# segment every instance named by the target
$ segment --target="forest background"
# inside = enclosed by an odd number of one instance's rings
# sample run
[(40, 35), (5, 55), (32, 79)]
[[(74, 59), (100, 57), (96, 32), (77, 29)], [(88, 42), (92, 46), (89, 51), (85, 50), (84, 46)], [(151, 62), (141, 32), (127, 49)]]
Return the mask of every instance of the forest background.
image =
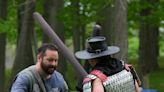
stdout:
[[(160, 92), (164, 92), (164, 79), (163, 81), (164, 73), (164, 8), (164, 0), (0, 0), (0, 65), (0, 88), (1, 92), (8, 92), (9, 87), (13, 78), (13, 76), (23, 69), (35, 63), (36, 57), (36, 50), (42, 43), (51, 42), (51, 39), (43, 33), (41, 27), (34, 21), (33, 17), (33, 13), (36, 11), (42, 14), (44, 18), (58, 35), (65, 44), (73, 53), (77, 51), (85, 48), (85, 42), (86, 38), (90, 37), (92, 33), (93, 27), (96, 23), (102, 26), (101, 34), (107, 38), (108, 45), (115, 45), (120, 47), (121, 49), (120, 53), (114, 56), (128, 63), (131, 63), (136, 69), (143, 84), (143, 89), (156, 89)], [(63, 75), (67, 82), (69, 86), (70, 90), (76, 90), (75, 87), (77, 85), (78, 79), (75, 70), (69, 62), (60, 54), (60, 61), (58, 69)], [(79, 61), (83, 66), (87, 65), (79, 60)]]

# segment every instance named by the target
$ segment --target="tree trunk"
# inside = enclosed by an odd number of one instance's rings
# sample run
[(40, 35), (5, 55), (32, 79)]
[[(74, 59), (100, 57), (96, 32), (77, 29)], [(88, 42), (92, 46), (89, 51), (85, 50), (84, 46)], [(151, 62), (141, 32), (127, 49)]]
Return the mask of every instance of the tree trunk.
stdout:
[(17, 8), (17, 26), (18, 24), (17, 29), (17, 34), (18, 32), (17, 41), (17, 46), (20, 38), (20, 34), (22, 29), (23, 24), (22, 21), (24, 17), (25, 13), (24, 14), (25, 8), (25, 3), (24, 5), (25, 0), (21, 0), (23, 1), (19, 0), (18, 4), (19, 2), (19, 6)]
[[(5, 55), (6, 49), (5, 51), (6, 43), (6, 33), (5, 32), (1, 32), (0, 35), (0, 54), (1, 52), (0, 57), (0, 88), (1, 92), (5, 92)], [(7, 0), (0, 0), (0, 20), (6, 20), (7, 16)], [(4, 31), (5, 30), (0, 30), (0, 31)]]
[(35, 2), (34, 4), (33, 0), (27, 0), (25, 4), (25, 10), (18, 13), (23, 14), (21, 18), (23, 19), (21, 21), (20, 19), (22, 26), (20, 28), (20, 33), (17, 46), (16, 55), (13, 67), (13, 76), (15, 76), (18, 72), (27, 67), (33, 64), (34, 64), (34, 57), (36, 53), (33, 51), (35, 51), (32, 45), (35, 42), (31, 42), (35, 40), (33, 39), (32, 39), (34, 35), (34, 21), (32, 15), (33, 17), (33, 13), (35, 8)]
[(82, 44), (81, 47), (82, 51), (84, 49), (86, 49), (86, 25), (84, 24), (85, 25), (81, 25), (81, 32), (82, 36), (81, 34), (81, 41), (82, 39), (81, 44)]
[(1, 82), (0, 80), (0, 86), (1, 92), (4, 92), (4, 88), (5, 84), (4, 86), (5, 82), (5, 54), (6, 40), (6, 33), (0, 33), (0, 54), (1, 52), (0, 57), (0, 78)]
[[(57, 34), (64, 43), (65, 38), (64, 37), (64, 25), (62, 21), (60, 21), (59, 17), (61, 12), (60, 11), (62, 10), (64, 2), (63, 0), (48, 0), (47, 2), (46, 0), (44, 7), (45, 5), (44, 10), (45, 8), (44, 12), (44, 16), (46, 20), (50, 25), (52, 28)], [(66, 77), (67, 63), (65, 59), (59, 51), (59, 63), (58, 68), (59, 72), (61, 72), (62, 73), (64, 77)], [(43, 38), (43, 43), (48, 42), (50, 42), (47, 36), (44, 35), (43, 37), (44, 39)]]
[(7, 0), (0, 0), (0, 19), (6, 20), (7, 16)]
[[(97, 14), (98, 17), (97, 24), (100, 24), (102, 27), (102, 32), (101, 30), (100, 35), (107, 37), (106, 38), (107, 44), (110, 45), (114, 43), (113, 36), (113, 26), (112, 28), (113, 24), (113, 7), (110, 6), (113, 4), (108, 4), (107, 6), (102, 9), (102, 11), (98, 11)], [(108, 2), (108, 0), (103, 1), (106, 2)]]
[[(154, 15), (152, 14), (156, 11), (154, 7), (145, 7), (147, 8), (143, 8), (140, 12), (140, 16), (141, 18), (140, 23), (139, 40), (140, 38), (139, 43), (139, 70), (142, 82), (143, 82), (143, 86), (144, 88), (148, 88), (148, 87), (144, 81), (144, 76), (148, 75), (151, 71), (157, 70), (159, 67), (158, 62), (157, 64), (158, 50), (158, 38), (159, 32), (158, 34), (159, 30), (159, 21), (152, 21), (150, 18)], [(151, 0), (153, 1), (146, 0), (142, 1), (144, 0), (140, 1), (141, 3), (146, 4), (150, 4), (148, 5), (152, 6), (160, 1), (156, 0)]]
[(125, 61), (126, 63), (128, 59), (127, 60), (128, 56), (128, 37), (127, 22), (127, 0), (115, 0), (114, 3), (114, 19), (113, 28), (114, 34), (114, 38), (110, 38), (116, 40), (114, 41), (114, 45), (120, 47), (120, 51), (116, 56), (117, 58)]
[[(72, 21), (73, 25), (72, 23), (72, 29), (73, 33), (72, 38), (73, 44), (74, 52), (81, 50), (83, 46), (82, 43), (84, 42), (83, 38), (85, 33), (84, 30), (81, 29), (80, 21), (80, 17), (79, 10), (80, 12), (79, 8), (80, 10), (79, 2), (81, 1), (77, 0), (71, 0), (71, 8), (72, 12), (71, 10), (72, 14)], [(77, 81), (77, 85), (76, 88), (81, 89), (82, 87), (82, 79), (81, 78), (77, 78), (77, 75), (75, 75), (75, 79), (79, 80)]]
[[(51, 25), (52, 28), (52, 24), (50, 24), (51, 22), (49, 21), (52, 21), (51, 16), (50, 16), (52, 11), (52, 7), (55, 5), (51, 2), (53, 2), (53, 0), (47, 0), (49, 1), (45, 0), (43, 1), (45, 1), (44, 4), (44, 12), (43, 16), (45, 20), (46, 20), (49, 25)], [(48, 36), (47, 35), (43, 33), (42, 40), (43, 43), (47, 43), (51, 41), (50, 40)], [(53, 19), (53, 21), (54, 21), (54, 20)]]
[[(113, 56), (119, 59), (124, 60), (126, 62), (127, 62), (128, 54), (128, 38), (127, 21), (127, 1), (125, 0), (114, 0), (113, 2), (104, 8), (101, 12), (97, 12), (97, 15), (100, 16), (105, 16), (103, 17), (104, 18), (100, 17), (97, 22), (102, 26), (102, 33), (101, 31), (102, 35), (104, 35), (107, 39), (108, 45), (114, 45), (119, 47), (121, 51), (117, 54), (118, 55)], [(114, 5), (114, 7), (111, 6)]]
[(71, 0), (72, 5), (71, 3), (72, 10), (72, 14), (73, 20), (72, 19), (73, 23), (72, 25), (73, 35), (73, 40), (74, 52), (75, 52), (81, 49), (81, 37), (80, 33), (81, 35), (80, 30), (80, 26), (79, 22), (80, 24), (79, 14), (80, 16), (79, 11), (79, 0)]

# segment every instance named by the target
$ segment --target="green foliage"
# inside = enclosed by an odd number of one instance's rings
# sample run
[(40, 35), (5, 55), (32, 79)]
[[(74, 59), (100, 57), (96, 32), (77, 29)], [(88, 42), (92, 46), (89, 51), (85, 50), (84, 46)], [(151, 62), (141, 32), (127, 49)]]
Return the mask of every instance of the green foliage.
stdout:
[(139, 41), (137, 37), (134, 37), (130, 39), (129, 40), (128, 44), (129, 43), (128, 47), (129, 45), (128, 56), (129, 59), (138, 58), (138, 53)]
[(129, 39), (128, 40), (128, 57), (129, 59), (138, 58), (138, 54), (139, 42), (138, 34), (139, 30), (138, 32), (138, 26), (134, 21), (130, 21), (128, 25), (129, 25), (128, 34)]
[(68, 67), (66, 76), (66, 80), (69, 87), (70, 92), (71, 91), (76, 90), (75, 88), (77, 84), (77, 79), (76, 72), (73, 68), (72, 65), (68, 64)]
[(152, 24), (153, 25), (159, 25), (159, 22), (162, 20), (164, 20), (164, 8), (163, 4), (164, 6), (164, 1), (162, 1), (162, 0), (158, 2), (159, 1), (155, 2), (157, 1), (151, 1), (135, 0), (129, 0), (128, 5), (128, 20), (132, 21), (130, 20), (132, 20), (136, 22), (136, 23), (140, 21), (141, 20), (143, 20), (147, 22)]
[[(63, 21), (66, 26), (65, 27), (66, 37), (71, 36), (72, 34), (72, 25), (76, 24), (75, 21), (81, 26), (86, 26), (84, 25), (90, 24), (94, 22), (100, 18), (101, 17), (97, 17), (98, 14), (102, 12), (101, 11), (112, 4), (113, 0), (103, 0), (105, 1), (99, 0), (93, 0), (95, 1), (89, 0), (82, 0), (78, 1), (70, 0), (65, 0), (64, 8), (61, 12), (60, 10), (59, 19), (59, 20)], [(74, 4), (76, 2), (78, 3), (78, 9)], [(102, 15), (101, 18), (103, 17)], [(76, 18), (78, 19), (75, 19)]]
[[(8, 12), (7, 16), (8, 15), (6, 20), (0, 20), (0, 32), (6, 32), (7, 34), (8, 43), (9, 42), (14, 44), (15, 42), (16, 44), (17, 34), (17, 25), (18, 27), (17, 22), (17, 8), (21, 5), (26, 4), (26, 2), (22, 0), (17, 0), (19, 1), (13, 0), (9, 1), (8, 0), (7, 14)], [(36, 11), (41, 12), (43, 12), (43, 7), (44, 3), (43, 5), (43, 0), (40, 0), (40, 1), (36, 3)], [(35, 30), (36, 28), (38, 38), (41, 39), (41, 33), (40, 29), (41, 31), (40, 27), (36, 26), (35, 25)]]
[(160, 52), (159, 50), (160, 56), (164, 56), (164, 27), (159, 29), (161, 29), (160, 32), (159, 36), (160, 34), (159, 39), (159, 46)]
[(16, 42), (17, 33), (16, 22), (16, 8), (14, 2), (9, 2), (7, 10), (8, 11), (8, 15), (6, 20), (0, 20), (0, 32), (6, 32), (7, 33), (7, 37), (9, 42), (14, 43)]
[[(128, 0), (128, 28), (129, 44), (129, 57), (132, 58), (131, 56), (132, 56), (136, 58), (138, 57), (138, 51), (137, 53), (138, 47), (138, 39), (137, 41), (138, 36), (139, 24), (141, 21), (141, 20), (147, 22), (145, 23), (149, 23), (153, 26), (155, 26), (160, 27), (160, 31), (159, 36), (160, 34), (159, 40), (160, 56), (163, 56), (164, 54), (164, 42), (163, 44), (164, 38), (163, 33), (164, 33), (163, 29), (164, 29), (163, 23), (164, 19), (164, 2), (163, 0), (159, 0), (159, 2), (151, 1), (146, 1), (148, 2), (141, 0)], [(145, 13), (146, 11), (146, 15)], [(143, 14), (144, 12), (144, 16)], [(150, 9), (152, 10), (149, 10)]]
[(139, 18), (139, 10), (140, 12), (139, 5), (140, 7), (139, 3), (139, 0), (129, 0), (128, 5), (128, 21), (134, 21), (135, 23), (138, 22)]
[(46, 0), (38, 0), (40, 1), (36, 1), (36, 11), (42, 14), (43, 14), (44, 8), (44, 2), (46, 2)]
[(16, 42), (17, 33), (16, 30), (16, 26), (14, 22), (14, 19), (11, 18), (11, 20), (5, 21), (2, 22), (1, 20), (0, 25), (0, 31), (2, 32), (6, 32), (7, 33), (7, 37), (9, 42), (14, 43)]

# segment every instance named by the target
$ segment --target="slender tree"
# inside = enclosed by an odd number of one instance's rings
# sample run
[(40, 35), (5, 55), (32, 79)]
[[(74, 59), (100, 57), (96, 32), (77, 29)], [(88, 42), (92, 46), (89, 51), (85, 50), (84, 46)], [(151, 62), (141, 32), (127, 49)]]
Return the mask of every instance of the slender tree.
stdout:
[[(4, 92), (5, 82), (5, 53), (6, 49), (5, 51), (6, 43), (6, 32), (0, 32), (0, 54), (1, 52), (0, 57), (0, 78), (1, 82), (0, 80), (0, 86), (1, 92)], [(7, 0), (0, 0), (0, 21), (5, 21), (7, 17)], [(4, 30), (0, 30), (1, 31), (6, 31)]]
[[(43, 1), (45, 1), (43, 7), (44, 5), (44, 11), (43, 16), (47, 22), (48, 23), (51, 25), (53, 24), (50, 24), (50, 21), (52, 21), (51, 17), (52, 18), (50, 15), (52, 11), (52, 7), (54, 6), (52, 2), (54, 1), (52, 0), (47, 0), (49, 1), (45, 0)], [(43, 33), (42, 39), (42, 43), (46, 43), (51, 41), (50, 40), (47, 35)], [(53, 21), (54, 21), (54, 20), (53, 19)]]
[(0, 54), (1, 52), (0, 57), (0, 78), (1, 82), (0, 80), (0, 86), (1, 92), (4, 92), (4, 88), (5, 84), (4, 86), (5, 82), (5, 54), (6, 40), (6, 33), (4, 32), (2, 33), (0, 33), (0, 45), (1, 43), (0, 48)]
[(73, 40), (74, 52), (78, 51), (79, 49), (80, 51), (81, 45), (80, 39), (81, 41), (80, 36), (81, 38), (80, 31), (80, 19), (79, 15), (80, 17), (79, 10), (80, 12), (79, 7), (80, 7), (79, 4), (79, 0), (71, 0), (72, 5), (71, 3), (71, 8), (72, 12), (71, 10), (73, 16), (72, 17), (73, 21), (72, 19), (72, 26), (73, 36)]
[(147, 82), (143, 80), (144, 76), (145, 76), (151, 72), (158, 69), (159, 67), (158, 62), (157, 64), (158, 52), (158, 43), (159, 27), (159, 21), (157, 17), (155, 18), (157, 19), (153, 20), (153, 15), (154, 17), (156, 10), (157, 12), (157, 7), (159, 0), (141, 0), (140, 2), (143, 4), (147, 5), (147, 7), (142, 7), (141, 5), (140, 16), (140, 23), (139, 40), (139, 65), (140, 75), (143, 82), (143, 86), (146, 88), (149, 88), (148, 82)]
[(7, 0), (0, 0), (0, 19), (1, 19), (5, 20), (7, 17)]
[[(102, 35), (106, 36), (107, 40), (109, 45), (115, 45), (120, 47), (121, 51), (116, 55), (114, 56), (116, 57), (127, 62), (128, 52), (128, 38), (127, 21), (127, 0), (115, 0), (111, 2), (109, 1), (111, 0), (107, 0), (102, 9), (99, 9), (97, 12), (98, 17), (98, 21), (97, 21), (102, 27)], [(104, 17), (99, 17), (102, 16)], [(102, 11), (99, 11), (100, 10)]]
[[(63, 42), (65, 41), (64, 34), (64, 25), (61, 19), (60, 19), (62, 8), (63, 10), (64, 1), (62, 0), (45, 0), (44, 7), (44, 16), (46, 20), (57, 34)], [(67, 64), (66, 60), (64, 58), (60, 53), (59, 51), (59, 63), (58, 70), (62, 73), (64, 77), (66, 76)], [(48, 42), (52, 42), (47, 40), (49, 40), (47, 36), (44, 35), (43, 37), (44, 39), (43, 38), (43, 43)]]
[(127, 62), (128, 61), (127, 57), (128, 59), (128, 36), (127, 21), (127, 0), (115, 0), (114, 3), (114, 20), (113, 24), (114, 40), (114, 45), (118, 46), (120, 47), (120, 51), (119, 54), (116, 55), (116, 57)]
[(99, 7), (96, 13), (98, 17), (97, 18), (97, 24), (100, 24), (102, 27), (102, 31), (100, 32), (101, 34), (102, 35), (106, 37), (108, 45), (109, 44), (110, 45), (114, 43), (113, 33), (114, 35), (113, 30), (113, 26), (112, 28), (114, 19), (113, 17), (114, 15), (113, 10), (114, 10), (112, 6), (113, 4), (114, 3), (109, 1), (111, 0), (104, 0), (104, 4), (103, 2), (100, 8)]
[[(18, 29), (19, 35), (17, 45), (16, 51), (16, 55), (13, 67), (13, 76), (23, 69), (29, 66), (30, 65), (34, 64), (34, 58), (35, 54), (34, 51), (35, 51), (32, 44), (34, 40), (33, 38), (34, 34), (34, 21), (32, 16), (35, 8), (35, 2), (32, 1), (34, 0), (28, 0), (24, 2), (19, 5), (23, 5), (23, 9), (24, 10), (18, 11), (18, 15), (22, 17), (17, 18), (19, 19), (18, 20), (21, 25), (17, 25), (19, 26)], [(18, 10), (21, 10), (18, 8), (22, 8), (22, 6), (17, 8), (19, 9)]]

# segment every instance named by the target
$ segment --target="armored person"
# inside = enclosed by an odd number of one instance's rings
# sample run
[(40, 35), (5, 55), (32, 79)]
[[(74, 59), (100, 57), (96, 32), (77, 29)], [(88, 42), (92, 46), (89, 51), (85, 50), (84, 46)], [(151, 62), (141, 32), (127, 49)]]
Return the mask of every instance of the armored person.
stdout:
[(117, 59), (112, 57), (112, 56), (120, 51), (120, 48), (116, 46), (107, 46), (106, 41), (105, 43), (106, 38), (102, 36), (96, 36), (87, 39), (87, 46), (86, 50), (81, 51), (77, 51), (75, 54), (76, 57), (80, 59), (84, 59), (87, 63), (88, 61), (92, 67), (92, 69), (90, 73), (84, 78), (83, 83), (83, 92), (140, 92), (140, 87), (139, 89), (140, 82), (136, 73), (132, 67), (128, 68), (130, 69), (128, 71), (123, 61)]

